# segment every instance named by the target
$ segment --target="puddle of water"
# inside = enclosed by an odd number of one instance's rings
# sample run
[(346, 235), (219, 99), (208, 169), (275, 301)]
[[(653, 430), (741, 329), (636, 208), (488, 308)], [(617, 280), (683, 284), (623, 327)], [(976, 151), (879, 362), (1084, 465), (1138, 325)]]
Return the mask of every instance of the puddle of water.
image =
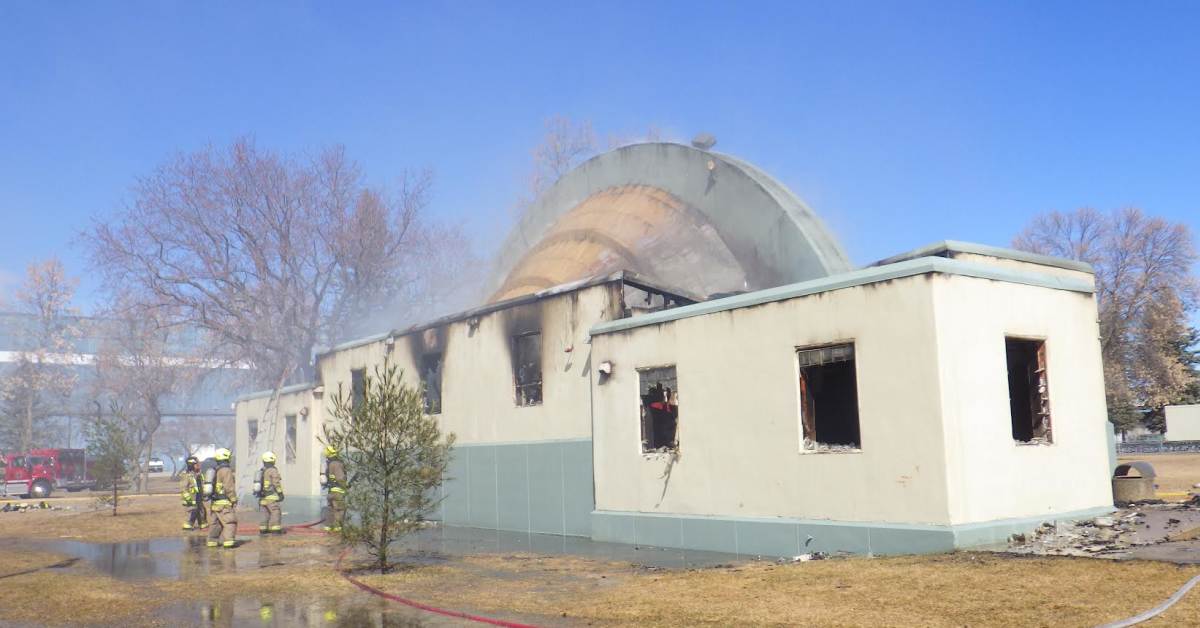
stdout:
[(71, 540), (49, 541), (37, 544), (50, 551), (69, 555), (86, 561), (102, 572), (117, 578), (130, 580), (156, 578), (178, 579), (180, 575), (180, 555), (193, 539), (167, 539), (119, 543), (90, 543)]
[(70, 540), (38, 542), (37, 546), (48, 551), (65, 554), (84, 561), (100, 572), (122, 580), (170, 579), (175, 580), (187, 580), (201, 578), (210, 573), (227, 573), (291, 565), (301, 561), (316, 560), (325, 562), (329, 560), (328, 548), (316, 545), (284, 547), (273, 542), (274, 538), (256, 539), (233, 550), (205, 547), (205, 535), (193, 535), (186, 537), (119, 543), (92, 543)]
[(431, 628), (461, 624), (419, 614), (413, 610), (386, 604), (363, 595), (339, 601), (327, 600), (263, 600), (232, 596), (202, 602), (177, 604), (166, 607), (155, 614), (157, 619), (206, 628), (214, 628), (230, 626), (327, 627)]

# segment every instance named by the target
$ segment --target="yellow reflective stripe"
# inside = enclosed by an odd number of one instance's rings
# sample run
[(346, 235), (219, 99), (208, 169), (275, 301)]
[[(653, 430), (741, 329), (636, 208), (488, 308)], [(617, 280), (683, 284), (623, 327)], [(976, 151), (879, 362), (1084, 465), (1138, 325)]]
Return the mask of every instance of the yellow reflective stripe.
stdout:
[(329, 489), (329, 491), (335, 493), (345, 493), (345, 489), (344, 489), (340, 487), (333, 487)]

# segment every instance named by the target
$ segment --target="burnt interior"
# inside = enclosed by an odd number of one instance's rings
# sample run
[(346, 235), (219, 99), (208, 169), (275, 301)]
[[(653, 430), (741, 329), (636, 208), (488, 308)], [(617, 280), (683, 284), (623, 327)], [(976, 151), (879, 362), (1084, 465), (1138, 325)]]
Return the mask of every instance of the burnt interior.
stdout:
[(1014, 338), (1005, 338), (1008, 388), (1012, 433), (1013, 440), (1020, 442), (1049, 441), (1051, 437), (1048, 380), (1046, 370), (1044, 341)]
[(543, 400), (543, 363), (542, 312), (541, 303), (532, 303), (512, 308), (504, 312), (503, 325), (509, 340), (507, 344), (509, 350), (514, 384), (515, 405), (520, 406), (540, 405)]
[(674, 366), (638, 369), (641, 406), (640, 417), (641, 421), (642, 449), (644, 453), (676, 450), (678, 445), (678, 421), (679, 401), (676, 371)]
[(442, 390), (444, 357), (446, 353), (446, 326), (428, 328), (409, 336), (409, 344), (412, 360), (418, 371), (422, 389), (423, 405), (426, 414), (440, 414), (442, 410)]
[(800, 370), (801, 415), (805, 448), (859, 448), (861, 444), (854, 349), (852, 343), (797, 351)]

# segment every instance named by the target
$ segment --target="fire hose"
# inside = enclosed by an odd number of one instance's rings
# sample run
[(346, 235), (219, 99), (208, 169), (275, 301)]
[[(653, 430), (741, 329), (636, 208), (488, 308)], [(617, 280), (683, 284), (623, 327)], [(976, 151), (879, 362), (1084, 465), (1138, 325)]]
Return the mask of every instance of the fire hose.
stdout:
[[(350, 575), (349, 571), (342, 568), (342, 563), (351, 548), (347, 548), (340, 553), (333, 569), (352, 585), (367, 593), (423, 611), (473, 622), (506, 628), (536, 628), (535, 626), (472, 614), (461, 611), (433, 606), (386, 592), (365, 583)], [(284, 527), (287, 533), (316, 534), (325, 534), (324, 531), (313, 529), (323, 520), (318, 520)], [(238, 534), (251, 534), (259, 530), (251, 524), (247, 528), (239, 525)]]
[(1159, 615), (1167, 610), (1176, 603), (1194, 587), (1200, 582), (1200, 574), (1190, 579), (1164, 602), (1152, 608), (1137, 615), (1124, 619), (1102, 625), (1098, 628), (1124, 628), (1138, 624), (1149, 620)]
[(334, 569), (346, 580), (361, 590), (374, 595), (423, 611), (474, 622), (507, 628), (537, 628), (531, 625), (519, 623), (476, 615), (454, 610), (441, 608), (425, 604), (386, 592), (371, 586), (351, 576), (348, 571), (341, 568), (343, 560), (351, 548), (346, 548), (339, 556)]

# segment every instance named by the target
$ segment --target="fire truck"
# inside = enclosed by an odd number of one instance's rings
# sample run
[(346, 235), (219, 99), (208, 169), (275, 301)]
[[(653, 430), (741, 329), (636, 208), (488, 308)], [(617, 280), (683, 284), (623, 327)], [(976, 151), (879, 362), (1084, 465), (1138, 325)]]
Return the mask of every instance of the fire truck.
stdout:
[(10, 454), (0, 459), (0, 470), (3, 474), (3, 484), (0, 488), (0, 495), (39, 498), (49, 497), (54, 491), (61, 490), (73, 492), (93, 487), (94, 482), (90, 476), (84, 449), (35, 449), (25, 453)]

